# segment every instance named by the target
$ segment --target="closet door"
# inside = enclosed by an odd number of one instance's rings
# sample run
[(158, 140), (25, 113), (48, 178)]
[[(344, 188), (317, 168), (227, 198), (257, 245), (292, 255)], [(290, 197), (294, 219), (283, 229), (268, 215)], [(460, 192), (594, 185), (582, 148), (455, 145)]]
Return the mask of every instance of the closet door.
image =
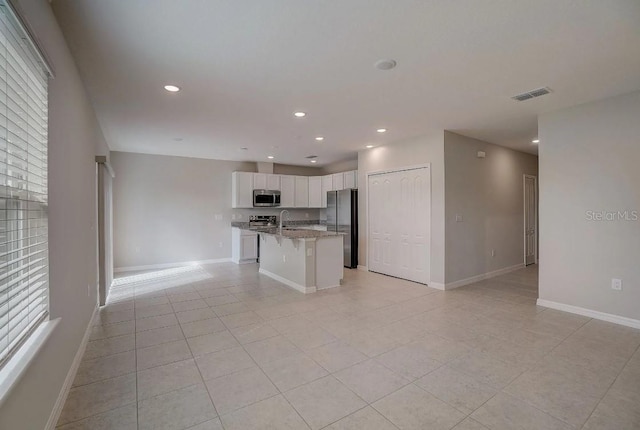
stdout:
[(398, 171), (369, 176), (368, 185), (369, 211), (368, 215), (369, 227), (369, 270), (375, 272), (423, 283), (428, 283), (430, 278), (430, 169), (424, 168)]

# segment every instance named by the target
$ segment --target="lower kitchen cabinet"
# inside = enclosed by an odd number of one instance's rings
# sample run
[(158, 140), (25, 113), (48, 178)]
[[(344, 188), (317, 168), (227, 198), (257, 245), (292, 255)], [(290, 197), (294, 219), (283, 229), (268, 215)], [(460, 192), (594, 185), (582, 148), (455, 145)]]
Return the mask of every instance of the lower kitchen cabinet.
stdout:
[(258, 257), (258, 233), (253, 232), (234, 227), (232, 229), (232, 261), (237, 264), (248, 263), (255, 263)]

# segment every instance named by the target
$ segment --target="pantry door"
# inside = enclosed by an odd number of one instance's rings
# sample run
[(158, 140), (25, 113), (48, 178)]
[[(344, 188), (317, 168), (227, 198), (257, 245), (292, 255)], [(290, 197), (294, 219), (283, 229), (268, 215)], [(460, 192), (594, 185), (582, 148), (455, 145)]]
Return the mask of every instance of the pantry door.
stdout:
[(427, 284), (430, 278), (430, 167), (423, 167), (378, 173), (368, 174), (368, 270), (374, 272)]

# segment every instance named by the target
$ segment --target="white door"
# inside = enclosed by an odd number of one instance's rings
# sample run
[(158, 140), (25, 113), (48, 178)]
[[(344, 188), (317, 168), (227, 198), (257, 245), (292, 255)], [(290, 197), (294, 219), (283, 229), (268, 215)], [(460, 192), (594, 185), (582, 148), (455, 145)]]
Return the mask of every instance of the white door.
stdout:
[(524, 175), (524, 221), (525, 265), (536, 264), (537, 232), (537, 207), (536, 184), (537, 178), (534, 176)]
[(372, 175), (368, 177), (369, 225), (369, 270), (422, 283), (428, 283), (430, 279), (430, 168), (420, 168)]

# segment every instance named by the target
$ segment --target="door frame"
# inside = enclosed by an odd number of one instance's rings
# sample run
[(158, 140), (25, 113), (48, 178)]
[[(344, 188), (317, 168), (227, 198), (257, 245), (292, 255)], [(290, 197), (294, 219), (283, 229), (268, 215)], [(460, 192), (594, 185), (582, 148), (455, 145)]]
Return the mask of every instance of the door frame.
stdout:
[(527, 263), (526, 260), (527, 249), (526, 216), (526, 181), (528, 177), (534, 180), (534, 202), (535, 206), (534, 213), (535, 237), (534, 264), (538, 264), (538, 239), (539, 235), (538, 226), (538, 179), (536, 175), (523, 174), (523, 244), (523, 261), (526, 268)]
[[(369, 193), (369, 177), (389, 173), (395, 173), (403, 171), (416, 170), (425, 168), (429, 169), (430, 186), (429, 189), (429, 207), (428, 207), (430, 223), (429, 228), (429, 259), (431, 259), (432, 245), (432, 186), (431, 163), (420, 164), (393, 168), (371, 171), (367, 171), (365, 175), (366, 190), (365, 197), (366, 216), (364, 220), (367, 242), (366, 251), (365, 249), (366, 265), (363, 270), (369, 271), (369, 250), (371, 241), (370, 240), (371, 235), (369, 218), (370, 216)], [(431, 261), (429, 261), (429, 278), (427, 284), (428, 286), (431, 282)]]

